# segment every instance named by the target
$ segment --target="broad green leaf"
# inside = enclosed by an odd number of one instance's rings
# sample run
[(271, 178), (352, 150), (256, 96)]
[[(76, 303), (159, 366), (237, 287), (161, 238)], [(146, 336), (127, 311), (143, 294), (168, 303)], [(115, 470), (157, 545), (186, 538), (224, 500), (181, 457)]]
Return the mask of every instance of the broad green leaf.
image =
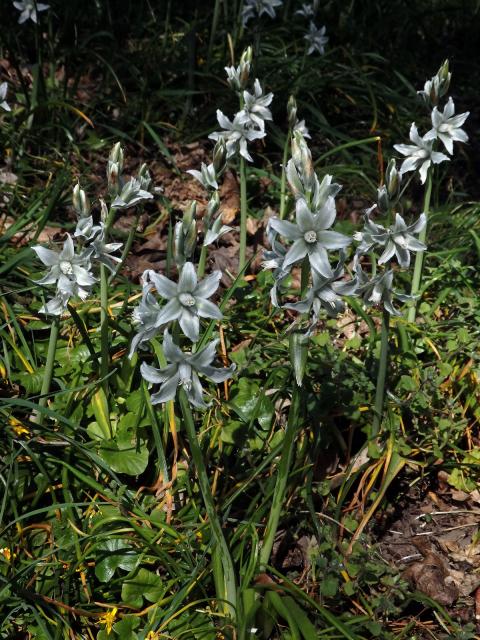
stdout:
[(121, 568), (127, 571), (132, 571), (137, 565), (139, 560), (136, 551), (130, 547), (126, 541), (120, 538), (114, 538), (103, 541), (96, 546), (96, 556), (97, 560), (95, 568), (95, 574), (100, 581), (107, 582), (112, 578), (117, 568)]
[(140, 620), (136, 617), (132, 616), (128, 616), (113, 625), (113, 630), (117, 635), (119, 640), (137, 640), (138, 637), (135, 631), (140, 625)]
[(162, 596), (165, 590), (161, 578), (156, 574), (144, 568), (140, 568), (135, 576), (125, 581), (122, 586), (122, 600), (129, 605), (133, 607), (141, 608), (143, 603), (143, 598), (153, 603), (159, 600)]

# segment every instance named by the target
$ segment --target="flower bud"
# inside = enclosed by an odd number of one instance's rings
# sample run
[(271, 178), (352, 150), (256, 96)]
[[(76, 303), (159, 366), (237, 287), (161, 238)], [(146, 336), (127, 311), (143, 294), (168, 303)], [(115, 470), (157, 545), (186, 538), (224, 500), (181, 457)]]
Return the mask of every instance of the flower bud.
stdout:
[(108, 217), (108, 209), (106, 204), (104, 200), (100, 199), (101, 210), (100, 215), (101, 222), (105, 223)]
[(138, 171), (137, 178), (138, 181), (142, 190), (148, 191), (151, 184), (152, 180), (148, 167), (146, 163), (142, 163)]
[(381, 214), (386, 214), (390, 207), (390, 201), (386, 185), (382, 185), (381, 187), (377, 189), (377, 208)]
[(184, 212), (182, 221), (177, 222), (174, 229), (174, 261), (179, 269), (188, 260), (193, 256), (196, 246), (197, 235), (196, 214), (196, 202), (192, 201), (188, 208)]
[(220, 199), (218, 191), (215, 191), (211, 197), (207, 205), (207, 214), (208, 218), (210, 218), (216, 214), (219, 208), (220, 204)]
[(213, 155), (213, 165), (216, 177), (220, 177), (224, 171), (226, 167), (227, 151), (225, 139), (222, 136), (216, 143), (214, 148)]
[(124, 153), (120, 142), (117, 142), (112, 149), (110, 153), (107, 168), (107, 178), (109, 191), (111, 195), (116, 195), (119, 193), (121, 186), (121, 181), (120, 179), (124, 164)]
[(397, 200), (400, 193), (401, 181), (401, 176), (398, 171), (396, 165), (395, 159), (391, 159), (387, 165), (386, 176), (386, 187), (388, 194), (389, 199), (393, 201)]
[(248, 83), (250, 72), (251, 63), (252, 61), (253, 51), (250, 45), (242, 54), (240, 61), (239, 88), (244, 89)]
[(438, 79), (438, 96), (443, 97), (448, 91), (450, 84), (451, 76), (451, 72), (449, 72), (449, 61), (450, 60), (446, 59), (441, 66), (438, 71), (436, 75)]
[(292, 94), (289, 98), (287, 105), (288, 123), (290, 129), (294, 128), (297, 121), (297, 104), (294, 96)]
[(72, 203), (75, 210), (79, 217), (88, 217), (90, 214), (90, 203), (86, 194), (84, 190), (80, 188), (79, 182), (73, 189)]
[(302, 177), (305, 186), (307, 190), (311, 190), (313, 186), (314, 171), (312, 158), (310, 150), (303, 136), (300, 132), (296, 131), (292, 139), (292, 157), (296, 166), (297, 170)]
[(290, 334), (289, 341), (290, 360), (294, 371), (297, 385), (301, 387), (306, 369), (308, 354), (308, 344), (309, 342), (308, 337), (299, 332), (296, 331)]

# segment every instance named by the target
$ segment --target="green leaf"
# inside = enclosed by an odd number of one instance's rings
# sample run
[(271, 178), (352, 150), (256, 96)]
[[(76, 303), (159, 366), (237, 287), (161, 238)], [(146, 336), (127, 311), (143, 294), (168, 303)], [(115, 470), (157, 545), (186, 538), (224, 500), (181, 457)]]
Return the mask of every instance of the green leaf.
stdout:
[(161, 578), (156, 574), (144, 568), (140, 568), (134, 577), (125, 581), (122, 586), (122, 600), (127, 604), (133, 607), (141, 608), (143, 603), (143, 598), (153, 603), (159, 600), (162, 596), (165, 590)]
[(107, 398), (102, 387), (99, 387), (97, 391), (92, 398), (92, 407), (96, 420), (97, 426), (104, 439), (108, 439), (115, 435), (111, 430), (110, 421), (110, 416)]
[(318, 640), (318, 632), (308, 618), (307, 614), (305, 612), (296, 602), (291, 596), (284, 597), (284, 601), (287, 607), (293, 614), (301, 634), (305, 640)]
[(116, 428), (116, 438), (104, 441), (99, 451), (99, 455), (105, 460), (112, 470), (118, 473), (123, 473), (134, 476), (143, 473), (147, 467), (149, 454), (145, 439), (137, 437), (136, 426), (138, 417), (131, 413), (121, 417)]
[(113, 576), (117, 568), (121, 568), (127, 571), (131, 571), (136, 568), (139, 560), (136, 552), (121, 538), (114, 538), (103, 541), (97, 545), (96, 550), (97, 552), (96, 557), (101, 559), (96, 562), (95, 570), (95, 574), (98, 579), (103, 582), (108, 582)]
[(248, 378), (241, 378), (237, 383), (233, 391), (233, 396), (231, 401), (232, 407), (240, 418), (245, 422), (249, 422), (256, 418), (262, 428), (267, 429), (270, 427), (274, 409), (272, 401), (263, 395), (257, 382), (253, 381)]
[(133, 616), (128, 616), (113, 625), (113, 630), (117, 635), (119, 640), (137, 640), (138, 637), (134, 630), (140, 626), (140, 620)]
[(331, 597), (335, 596), (338, 590), (339, 582), (338, 578), (331, 576), (325, 576), (320, 585), (320, 590), (323, 595), (327, 597)]

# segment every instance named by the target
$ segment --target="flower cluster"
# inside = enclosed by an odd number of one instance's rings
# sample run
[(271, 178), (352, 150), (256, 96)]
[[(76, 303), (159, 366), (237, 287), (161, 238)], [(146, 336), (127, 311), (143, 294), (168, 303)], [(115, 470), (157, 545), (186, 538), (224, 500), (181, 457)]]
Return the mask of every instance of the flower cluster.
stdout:
[(223, 140), (226, 146), (226, 155), (229, 159), (238, 153), (248, 161), (253, 162), (248, 150), (248, 142), (265, 138), (265, 122), (273, 119), (269, 107), (273, 98), (273, 93), (264, 94), (259, 79), (254, 80), (253, 94), (245, 89), (249, 79), (252, 51), (250, 47), (243, 53), (239, 68), (230, 67), (226, 68), (229, 84), (239, 92), (242, 98), (243, 108), (235, 114), (232, 122), (221, 110), (217, 109), (217, 120), (223, 131), (214, 132), (208, 136), (217, 142)]
[(469, 111), (455, 116), (455, 106), (450, 96), (442, 112), (438, 108), (439, 99), (448, 92), (451, 76), (449, 69), (448, 61), (445, 61), (435, 76), (426, 82), (424, 90), (419, 92), (428, 106), (433, 106), (431, 113), (432, 127), (422, 138), (419, 134), (416, 124), (412, 123), (410, 130), (410, 141), (414, 144), (397, 144), (393, 147), (405, 157), (400, 170), (401, 174), (418, 170), (421, 183), (425, 184), (431, 165), (450, 160), (447, 155), (435, 149), (436, 140), (440, 140), (449, 155), (453, 154), (453, 141), (468, 142), (468, 137), (465, 131), (461, 128), (469, 115)]
[[(180, 271), (177, 283), (164, 276), (147, 269), (142, 276), (143, 288), (142, 300), (132, 316), (138, 325), (137, 332), (132, 341), (129, 357), (132, 357), (138, 347), (163, 331), (163, 353), (167, 363), (165, 367), (158, 369), (145, 363), (141, 364), (141, 374), (147, 382), (160, 385), (159, 390), (151, 395), (153, 404), (165, 402), (174, 398), (179, 386), (183, 387), (191, 404), (198, 408), (203, 408), (207, 406), (203, 399), (203, 392), (198, 373), (217, 383), (231, 377), (235, 367), (217, 368), (212, 366), (218, 340), (214, 340), (198, 351), (184, 351), (174, 342), (167, 328), (173, 323), (177, 323), (184, 336), (194, 344), (198, 342), (200, 335), (200, 319), (205, 318), (220, 320), (224, 317), (219, 308), (208, 299), (218, 290), (221, 277), (221, 271), (215, 271), (204, 279), (199, 281), (195, 267), (192, 262), (186, 262)], [(167, 303), (162, 306), (158, 303), (153, 291)]]
[[(122, 203), (128, 200), (128, 206), (134, 206), (154, 196), (145, 190), (150, 187), (151, 179), (146, 165), (142, 165), (136, 178), (127, 181), (122, 177), (123, 163), (123, 150), (118, 142), (110, 153), (107, 170), (107, 179), (112, 200), (109, 211), (104, 201), (100, 200), (101, 213), (99, 221), (95, 223), (89, 200), (84, 190), (78, 184), (73, 188), (72, 204), (78, 218), (73, 237), (68, 233), (61, 249), (56, 250), (36, 245), (33, 249), (42, 263), (49, 268), (47, 275), (35, 282), (43, 286), (56, 284), (56, 294), (39, 311), (44, 314), (57, 315), (64, 313), (71, 298), (79, 297), (82, 301), (86, 299), (92, 287), (98, 280), (92, 272), (92, 267), (104, 265), (113, 275), (121, 262), (121, 258), (114, 254), (122, 247), (122, 243), (111, 243), (107, 241), (109, 221), (112, 212), (118, 208), (124, 208), (123, 204), (119, 205), (118, 198), (122, 197)], [(126, 196), (127, 188), (130, 194), (135, 193), (134, 197)]]
[[(410, 301), (410, 297), (393, 290), (393, 270), (389, 268), (370, 277), (363, 271), (360, 260), (362, 256), (381, 248), (382, 252), (375, 264), (386, 265), (393, 259), (397, 260), (399, 267), (406, 268), (410, 265), (410, 252), (424, 251), (427, 246), (416, 237), (426, 225), (426, 217), (423, 213), (415, 223), (407, 224), (401, 214), (397, 212), (393, 224), (385, 225), (371, 219), (374, 210), (387, 215), (395, 206), (400, 196), (401, 178), (394, 160), (389, 162), (386, 174), (386, 183), (378, 191), (378, 203), (366, 211), (364, 228), (352, 237), (358, 243), (353, 262), (354, 273), (352, 279), (345, 279), (346, 249), (353, 239), (331, 229), (336, 219), (335, 197), (340, 189), (329, 174), (320, 182), (314, 170), (310, 149), (301, 133), (294, 131), (292, 141), (292, 156), (286, 167), (287, 179), (295, 200), (295, 221), (282, 220), (274, 217), (269, 222), (267, 231), (271, 249), (265, 252), (263, 267), (272, 270), (274, 279), (271, 295), (272, 304), (298, 312), (308, 323), (307, 336), (311, 333), (318, 321), (322, 311), (331, 317), (343, 312), (345, 308), (343, 296), (358, 296), (366, 306), (381, 305), (392, 315), (400, 314), (392, 302), (395, 298), (403, 302)], [(302, 290), (300, 299), (280, 304), (280, 295), (285, 292), (292, 266), (302, 263)], [(335, 267), (330, 264), (330, 251), (338, 251), (338, 260)], [(289, 111), (290, 123), (296, 119), (296, 112), (292, 105)], [(280, 238), (286, 240), (292, 244), (284, 244)]]

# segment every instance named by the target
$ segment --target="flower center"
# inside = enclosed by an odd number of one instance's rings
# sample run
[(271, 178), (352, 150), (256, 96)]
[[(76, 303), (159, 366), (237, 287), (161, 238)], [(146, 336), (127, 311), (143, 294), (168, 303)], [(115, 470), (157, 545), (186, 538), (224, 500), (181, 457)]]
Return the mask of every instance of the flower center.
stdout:
[(181, 293), (179, 296), (180, 303), (184, 306), (188, 307), (192, 307), (195, 306), (195, 299), (191, 294), (187, 293)]
[(72, 265), (70, 261), (61, 261), (59, 265), (61, 272), (65, 275), (70, 275), (73, 273), (73, 269)]
[(304, 239), (307, 243), (311, 244), (317, 242), (317, 235), (315, 231), (314, 230), (310, 230), (304, 233)]

